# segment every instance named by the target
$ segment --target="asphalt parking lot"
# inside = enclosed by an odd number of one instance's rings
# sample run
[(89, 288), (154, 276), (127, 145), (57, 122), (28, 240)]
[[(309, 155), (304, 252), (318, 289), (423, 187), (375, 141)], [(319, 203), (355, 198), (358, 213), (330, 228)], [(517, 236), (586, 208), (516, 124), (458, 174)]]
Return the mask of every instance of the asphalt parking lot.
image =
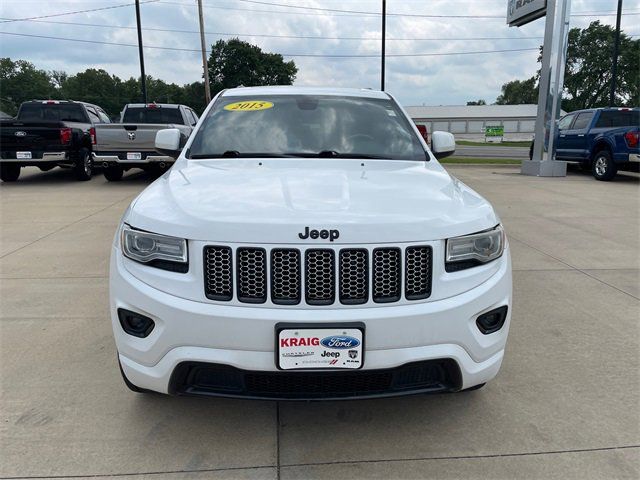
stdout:
[(107, 183), (101, 175), (88, 182), (75, 182), (68, 172), (27, 169), (18, 183), (0, 186), (0, 303), (1, 436), (0, 471), (1, 477), (236, 478), (634, 478), (640, 478), (640, 176), (625, 173), (612, 182), (596, 182), (590, 175), (573, 172), (566, 178), (523, 177), (514, 166), (449, 166), (450, 171), (489, 199), (500, 213), (509, 235), (514, 267), (514, 313), (505, 361), (500, 375), (482, 390), (467, 393), (347, 402), (297, 403), (185, 398), (134, 394), (125, 388), (118, 371), (108, 312), (108, 257), (115, 228), (129, 201), (150, 182), (143, 175), (129, 175), (121, 183)]

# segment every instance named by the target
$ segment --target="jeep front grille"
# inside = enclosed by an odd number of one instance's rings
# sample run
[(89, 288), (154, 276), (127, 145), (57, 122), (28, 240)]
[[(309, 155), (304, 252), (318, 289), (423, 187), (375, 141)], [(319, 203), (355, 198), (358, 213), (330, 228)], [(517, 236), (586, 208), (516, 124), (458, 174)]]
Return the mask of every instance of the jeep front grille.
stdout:
[(306, 251), (305, 260), (306, 294), (306, 300), (309, 305), (329, 305), (333, 303), (335, 298), (335, 252), (330, 249), (312, 249)]
[(233, 296), (233, 292), (232, 287), (233, 283), (232, 256), (232, 251), (230, 247), (206, 246), (204, 250), (205, 293), (208, 299), (226, 301), (231, 300)]
[(267, 296), (267, 272), (266, 251), (261, 248), (239, 248), (237, 251), (237, 274), (238, 298), (241, 302), (250, 303), (262, 303), (266, 302)]
[(423, 300), (432, 294), (432, 247), (422, 245), (403, 248), (396, 247), (374, 248), (345, 248), (341, 249), (325, 248), (277, 248), (241, 247), (234, 249), (223, 246), (205, 246), (204, 251), (204, 281), (206, 298), (218, 301), (230, 301), (235, 297), (237, 301), (244, 303), (271, 303), (281, 305), (294, 305), (304, 302), (309, 305), (320, 306), (332, 305), (338, 302), (345, 305), (359, 305), (371, 302), (380, 303), (398, 302), (403, 298), (408, 301)]
[(301, 299), (302, 276), (301, 269), (300, 251), (296, 249), (273, 249), (271, 252), (271, 298), (273, 303), (278, 304), (290, 305), (299, 303)]

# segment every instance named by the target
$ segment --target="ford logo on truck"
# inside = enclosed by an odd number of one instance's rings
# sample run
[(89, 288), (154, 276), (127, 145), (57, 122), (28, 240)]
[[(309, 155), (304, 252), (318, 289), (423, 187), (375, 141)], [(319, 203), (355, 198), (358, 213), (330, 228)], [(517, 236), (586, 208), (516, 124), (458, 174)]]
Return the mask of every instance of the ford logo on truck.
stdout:
[(348, 336), (330, 336), (322, 339), (320, 343), (323, 346), (327, 348), (337, 349), (341, 349), (354, 348), (360, 345), (360, 341), (354, 337)]

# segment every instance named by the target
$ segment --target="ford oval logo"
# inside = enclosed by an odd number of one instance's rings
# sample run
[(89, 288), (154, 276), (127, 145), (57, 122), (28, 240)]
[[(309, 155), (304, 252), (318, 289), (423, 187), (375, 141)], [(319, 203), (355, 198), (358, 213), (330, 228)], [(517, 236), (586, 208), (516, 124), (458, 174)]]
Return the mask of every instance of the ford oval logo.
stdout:
[(360, 341), (354, 337), (348, 336), (330, 336), (322, 339), (320, 343), (323, 347), (334, 349), (341, 349), (354, 348), (360, 346)]
[(20, 137), (24, 137), (28, 134), (24, 131), (16, 131), (14, 134), (15, 136)]

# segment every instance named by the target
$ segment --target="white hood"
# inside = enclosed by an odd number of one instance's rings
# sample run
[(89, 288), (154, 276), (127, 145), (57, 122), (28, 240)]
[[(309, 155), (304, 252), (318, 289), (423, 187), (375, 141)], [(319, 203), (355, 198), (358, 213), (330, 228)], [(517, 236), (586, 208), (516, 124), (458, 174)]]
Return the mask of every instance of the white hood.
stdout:
[(168, 173), (144, 190), (134, 202), (125, 219), (134, 228), (195, 240), (231, 243), (318, 244), (330, 242), (326, 239), (300, 239), (298, 235), (308, 226), (312, 229), (338, 229), (340, 237), (332, 244), (393, 243), (435, 240), (472, 233), (495, 226), (499, 221), (490, 204), (468, 187), (449, 175), (437, 162), (337, 159), (240, 159), (186, 160), (182, 157)]

